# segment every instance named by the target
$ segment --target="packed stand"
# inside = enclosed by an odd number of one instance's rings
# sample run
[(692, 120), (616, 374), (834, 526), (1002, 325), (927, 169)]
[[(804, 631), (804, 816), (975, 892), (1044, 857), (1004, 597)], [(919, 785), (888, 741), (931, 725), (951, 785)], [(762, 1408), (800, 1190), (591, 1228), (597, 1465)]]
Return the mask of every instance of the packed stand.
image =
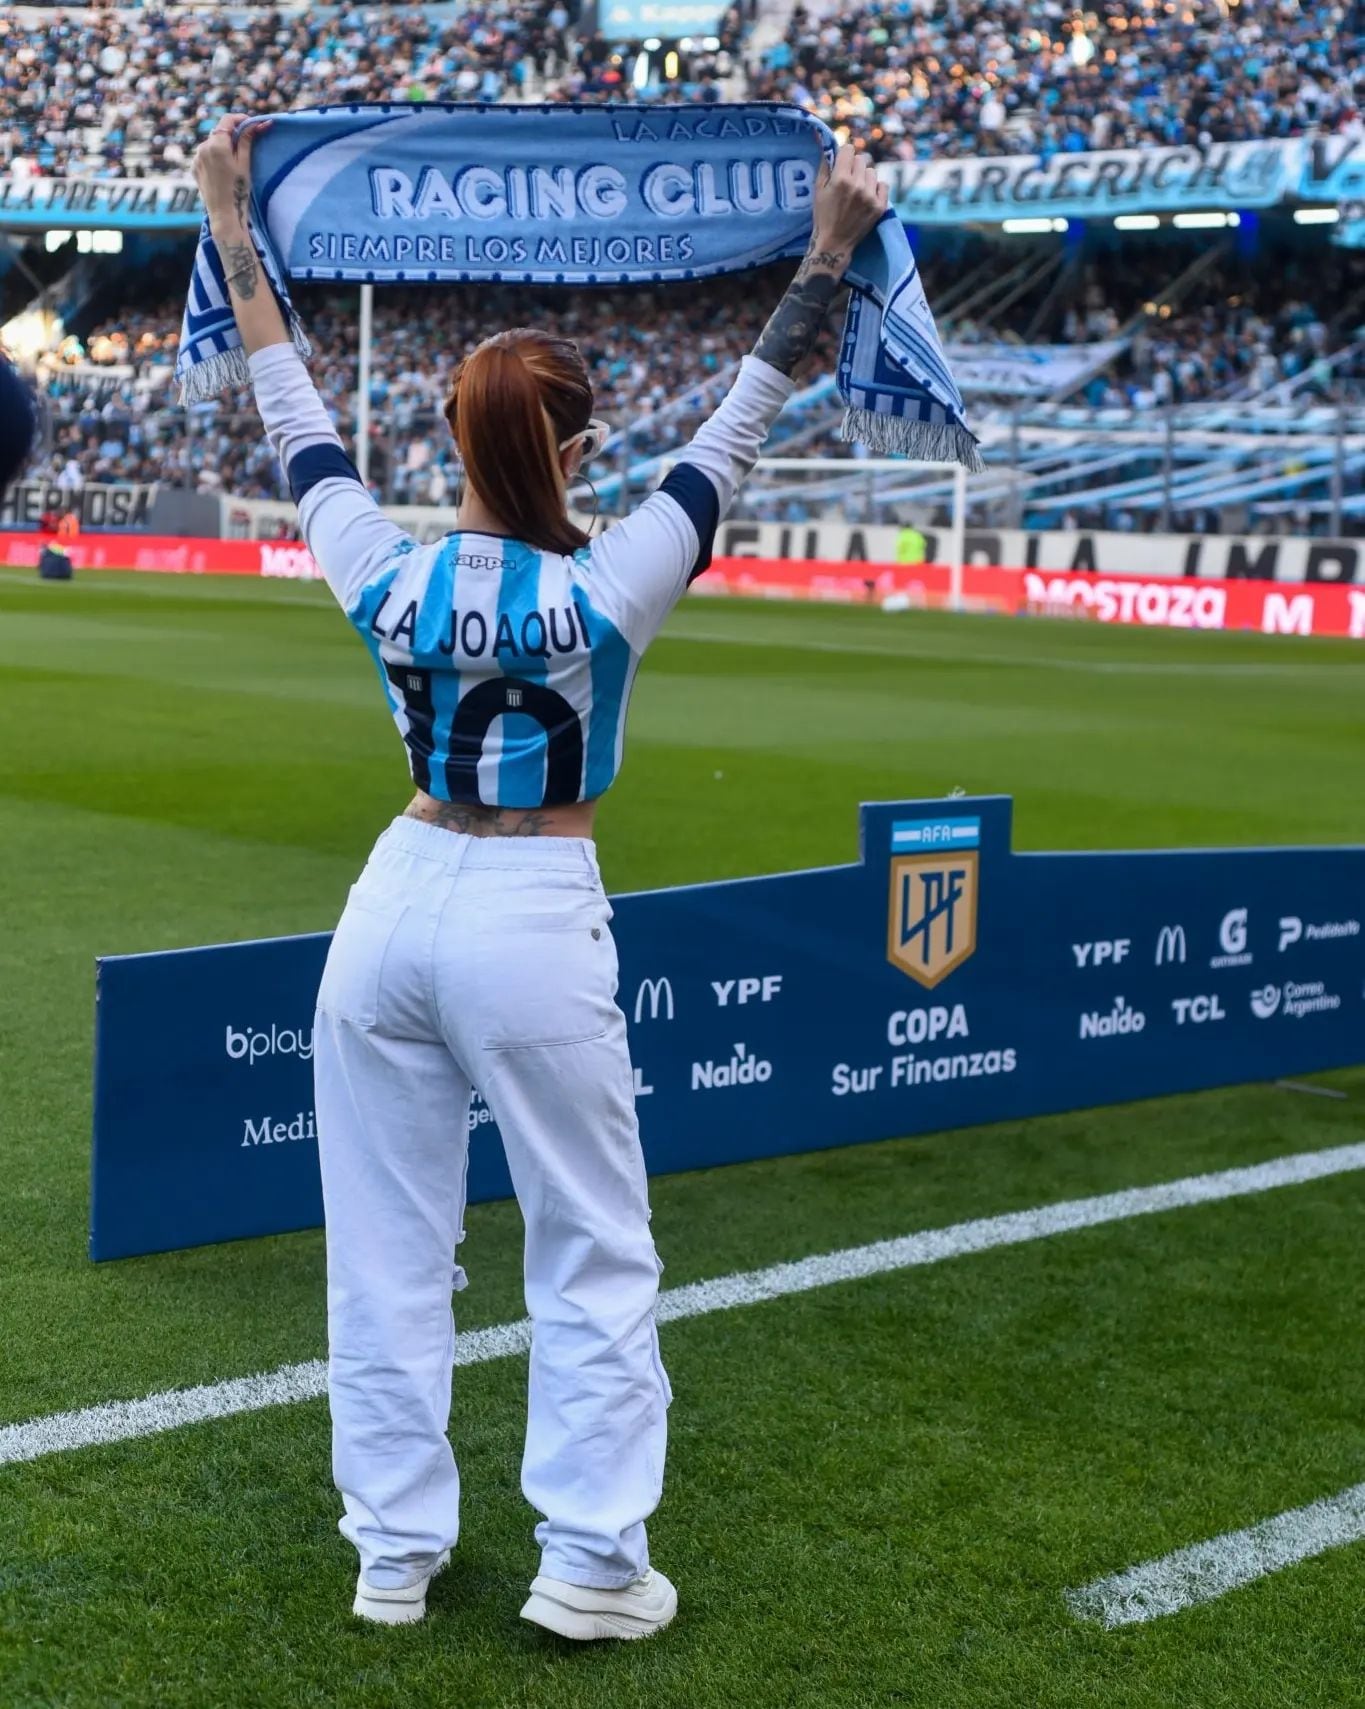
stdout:
[(185, 172), (194, 145), (226, 111), (265, 112), (336, 100), (674, 99), (710, 101), (730, 96), (794, 100), (861, 141), (880, 160), (1282, 138), (1315, 130), (1360, 134), (1365, 75), (1359, 8), (1342, 0), (1191, 0), (1178, 12), (1163, 0), (1108, 0), (1094, 10), (982, 0), (839, 0), (823, 13), (796, 8), (781, 39), (755, 57), (745, 43), (754, 0), (727, 9), (712, 36), (664, 46), (637, 85), (637, 51), (606, 33), (579, 31), (580, 0), (489, 0), (457, 9), (383, 6), (205, 8), (137, 11), (9, 9), (0, 14), (0, 160), (16, 173), (142, 175)]
[(489, 0), (431, 12), (418, 7), (240, 7), (123, 11), (56, 11), (16, 8), (0, 11), (0, 165), (17, 176), (91, 175), (133, 177), (186, 174), (194, 148), (226, 112), (264, 113), (331, 102), (653, 98), (714, 100), (737, 66), (742, 24), (739, 8), (726, 13), (713, 48), (699, 42), (674, 62), (659, 60), (645, 89), (629, 87), (635, 58), (602, 35), (579, 36), (572, 26), (581, 0)]
[[(476, 287), (385, 291), (377, 297), (372, 350), (371, 478), (387, 502), (442, 503), (454, 500), (459, 467), (441, 411), (454, 367), (466, 351), (496, 328), (525, 322), (576, 339), (589, 365), (598, 412), (629, 435), (606, 460), (609, 467), (676, 447), (710, 411), (736, 361), (752, 346), (785, 282), (789, 268), (769, 281), (761, 276), (649, 289), (567, 292), (505, 287), (491, 317), (487, 292)], [(228, 396), (181, 410), (172, 373), (183, 302), (177, 298), (97, 324), (84, 340), (70, 338), (43, 370), (52, 430), (50, 449), (35, 473), (68, 486), (103, 480), (153, 481), (246, 497), (288, 497), (249, 395)], [(348, 440), (354, 435), (358, 356), (358, 316), (354, 292), (304, 286), (295, 294), (313, 349), (309, 370)], [(833, 361), (833, 326), (817, 361), (826, 372)]]
[(1060, 152), (1297, 136), (1314, 130), (1361, 134), (1365, 71), (1358, 7), (1329, 0), (1183, 0), (1179, 9), (1160, 0), (1112, 0), (1086, 11), (1049, 0), (1031, 7), (999, 0), (837, 0), (831, 9), (813, 13), (798, 5), (782, 38), (749, 67), (750, 95), (797, 102), (863, 143), (877, 159), (901, 160), (1037, 152), (1047, 156)]

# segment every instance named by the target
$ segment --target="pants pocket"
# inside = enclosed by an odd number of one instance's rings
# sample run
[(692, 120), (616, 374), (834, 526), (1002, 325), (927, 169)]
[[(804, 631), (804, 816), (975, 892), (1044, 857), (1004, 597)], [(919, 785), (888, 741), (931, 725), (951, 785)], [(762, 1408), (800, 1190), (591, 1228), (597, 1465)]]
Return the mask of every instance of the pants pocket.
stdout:
[(521, 919), (499, 919), (482, 942), (488, 974), (484, 986), (487, 1007), (481, 1045), (492, 1052), (593, 1044), (606, 1036), (615, 1012), (616, 954), (601, 906), (578, 907), (574, 917), (557, 919), (553, 929), (529, 929)]
[(352, 889), (330, 947), (318, 995), (318, 1009), (370, 1031), (377, 1026), (384, 969), (392, 941), (406, 911), (405, 903), (384, 904), (363, 893), (357, 886)]

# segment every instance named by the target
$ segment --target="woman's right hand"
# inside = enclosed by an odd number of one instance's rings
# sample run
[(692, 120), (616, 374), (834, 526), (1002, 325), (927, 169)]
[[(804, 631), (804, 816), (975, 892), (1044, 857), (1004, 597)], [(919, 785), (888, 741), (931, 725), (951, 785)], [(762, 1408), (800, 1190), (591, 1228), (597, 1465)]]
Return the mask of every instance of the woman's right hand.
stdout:
[(839, 148), (832, 165), (826, 164), (817, 183), (814, 198), (811, 252), (842, 255), (845, 268), (855, 248), (880, 220), (888, 205), (888, 187), (877, 176), (872, 159), (847, 142)]

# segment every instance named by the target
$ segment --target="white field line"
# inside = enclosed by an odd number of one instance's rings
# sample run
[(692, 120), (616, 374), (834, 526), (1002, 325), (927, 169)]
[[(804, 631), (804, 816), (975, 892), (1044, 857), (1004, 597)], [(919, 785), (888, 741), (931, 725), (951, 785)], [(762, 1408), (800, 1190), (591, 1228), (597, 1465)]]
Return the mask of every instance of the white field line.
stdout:
[[(1258, 1164), (984, 1218), (674, 1288), (660, 1295), (656, 1316), (666, 1323), (756, 1304), (850, 1280), (884, 1274), (1178, 1208), (1230, 1199), (1365, 1169), (1365, 1142), (1277, 1158)], [(116, 1401), (0, 1427), (0, 1465), (90, 1446), (157, 1434), (190, 1424), (314, 1398), (326, 1393), (326, 1365), (319, 1359), (261, 1374), (193, 1388), (160, 1392), (135, 1401)], [(529, 1347), (530, 1325), (524, 1320), (457, 1335), (455, 1364), (470, 1365), (523, 1352)]]
[(1108, 1629), (1149, 1621), (1220, 1597), (1259, 1578), (1329, 1550), (1365, 1538), (1365, 1482), (1332, 1496), (1280, 1514), (1240, 1531), (1227, 1533), (1064, 1593), (1067, 1604), (1078, 1618), (1098, 1623)]

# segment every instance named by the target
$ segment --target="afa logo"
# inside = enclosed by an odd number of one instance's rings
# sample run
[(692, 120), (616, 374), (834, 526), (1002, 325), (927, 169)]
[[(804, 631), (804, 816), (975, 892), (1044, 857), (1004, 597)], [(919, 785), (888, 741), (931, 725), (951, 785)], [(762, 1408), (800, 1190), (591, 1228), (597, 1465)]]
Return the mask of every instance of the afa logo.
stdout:
[(926, 989), (937, 985), (971, 956), (976, 949), (980, 826), (977, 817), (948, 820), (901, 821), (893, 823), (888, 922), (888, 960)]

